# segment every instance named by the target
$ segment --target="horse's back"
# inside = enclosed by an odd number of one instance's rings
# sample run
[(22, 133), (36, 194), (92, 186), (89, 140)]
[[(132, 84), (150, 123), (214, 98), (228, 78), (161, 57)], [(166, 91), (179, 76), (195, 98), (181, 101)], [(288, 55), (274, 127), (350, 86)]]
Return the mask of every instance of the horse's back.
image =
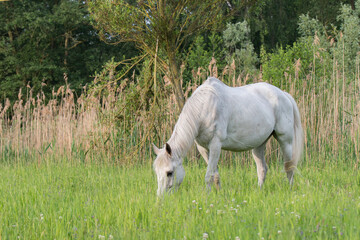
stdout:
[[(206, 95), (207, 100), (202, 107), (204, 113), (202, 116), (202, 127), (201, 131), (203, 135), (199, 137), (198, 141), (204, 143), (211, 139), (212, 135), (217, 134), (221, 140), (224, 149), (236, 151), (248, 150), (255, 147), (260, 144), (268, 138), (274, 130), (279, 117), (282, 114), (292, 116), (291, 104), (284, 92), (278, 88), (268, 83), (257, 83), (239, 87), (229, 87), (219, 80), (215, 78), (209, 78), (202, 86), (198, 88), (198, 93), (203, 97)], [(291, 110), (291, 115), (287, 113)]]
[(244, 95), (251, 94), (258, 97), (264, 97), (268, 99), (269, 101), (274, 100), (279, 96), (284, 95), (285, 95), (285, 92), (275, 86), (265, 82), (260, 82), (238, 87), (231, 87), (227, 85), (218, 79), (214, 77), (210, 77), (199, 87), (205, 87), (209, 88), (209, 86), (218, 93), (224, 92), (225, 94), (232, 93), (231, 95)]
[(273, 111), (281, 113), (288, 111), (292, 108), (292, 99), (291, 95), (283, 91), (275, 86), (265, 82), (255, 83), (239, 87), (231, 87), (225, 84), (217, 78), (209, 77), (196, 91), (200, 92), (202, 97), (206, 96), (208, 101), (203, 107), (207, 106), (213, 108), (217, 106), (223, 108), (225, 106), (239, 108), (247, 109), (255, 105), (265, 108), (273, 108)]

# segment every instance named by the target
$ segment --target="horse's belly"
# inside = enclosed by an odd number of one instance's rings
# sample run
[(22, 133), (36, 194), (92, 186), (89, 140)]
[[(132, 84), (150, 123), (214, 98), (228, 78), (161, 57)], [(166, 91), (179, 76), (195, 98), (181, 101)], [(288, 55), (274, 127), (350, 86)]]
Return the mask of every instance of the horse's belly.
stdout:
[(258, 122), (255, 119), (252, 123), (248, 124), (241, 125), (237, 128), (235, 127), (231, 127), (228, 129), (226, 137), (222, 141), (222, 149), (233, 151), (244, 151), (252, 149), (257, 147), (263, 144), (271, 135), (274, 129), (274, 121), (268, 121)]
[(265, 134), (267, 135), (258, 136), (255, 138), (241, 137), (243, 138), (226, 138), (222, 143), (222, 149), (231, 151), (240, 152), (250, 150), (260, 146), (261, 145), (271, 136), (272, 132), (272, 131)]

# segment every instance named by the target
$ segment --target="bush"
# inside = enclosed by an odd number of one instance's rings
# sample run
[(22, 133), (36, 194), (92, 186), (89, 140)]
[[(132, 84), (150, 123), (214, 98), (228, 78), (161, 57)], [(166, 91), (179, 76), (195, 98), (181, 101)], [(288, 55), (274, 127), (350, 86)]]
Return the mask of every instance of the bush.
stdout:
[(254, 50), (254, 46), (250, 40), (250, 29), (247, 22), (245, 21), (234, 24), (229, 23), (226, 30), (223, 33), (224, 44), (227, 49), (228, 53), (226, 60), (228, 65), (231, 65), (234, 60), (237, 69), (240, 69), (240, 73), (251, 74), (249, 75), (254, 75), (257, 70), (256, 66), (258, 63), (258, 58)]
[[(327, 78), (333, 69), (333, 65), (341, 66), (345, 75), (348, 79), (352, 79), (356, 70), (356, 66), (359, 62), (360, 42), (360, 19), (358, 10), (352, 10), (349, 5), (342, 5), (338, 19), (340, 26), (340, 30), (333, 26), (324, 26), (316, 19), (312, 19), (307, 15), (301, 15), (299, 18), (299, 25), (298, 30), (301, 37), (291, 46), (287, 46), (285, 49), (281, 47), (277, 49), (274, 53), (267, 53), (262, 47), (261, 56), (262, 72), (264, 80), (270, 81), (277, 86), (283, 86), (287, 84), (289, 80), (286, 76), (293, 76), (298, 79), (305, 79), (311, 75), (317, 81), (322, 80), (330, 83), (331, 79)], [(300, 87), (305, 83), (299, 82), (297, 87)], [(360, 0), (355, 3), (360, 7)]]
[(313, 47), (309, 38), (305, 41), (295, 42), (292, 46), (288, 46), (285, 50), (281, 47), (274, 53), (266, 53), (263, 47), (261, 50), (261, 54), (262, 72), (263, 79), (270, 82), (275, 85), (280, 87), (286, 85), (288, 80), (285, 76), (295, 76), (296, 79), (302, 79), (311, 71), (313, 59)]

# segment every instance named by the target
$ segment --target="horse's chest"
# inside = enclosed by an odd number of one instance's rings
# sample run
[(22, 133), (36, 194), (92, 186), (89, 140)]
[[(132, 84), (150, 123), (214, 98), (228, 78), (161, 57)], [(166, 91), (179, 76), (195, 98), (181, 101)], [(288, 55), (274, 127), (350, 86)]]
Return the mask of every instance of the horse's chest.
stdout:
[(202, 124), (200, 128), (199, 129), (198, 136), (196, 137), (196, 141), (202, 146), (206, 148), (207, 148), (209, 144), (214, 137), (216, 129), (216, 125), (214, 124)]

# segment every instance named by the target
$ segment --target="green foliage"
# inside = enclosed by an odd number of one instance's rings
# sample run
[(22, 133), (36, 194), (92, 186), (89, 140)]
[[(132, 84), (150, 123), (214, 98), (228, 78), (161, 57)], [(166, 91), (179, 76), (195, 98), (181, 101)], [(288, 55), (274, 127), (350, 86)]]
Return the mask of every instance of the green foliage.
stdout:
[(324, 35), (324, 26), (316, 19), (312, 18), (307, 14), (303, 14), (299, 16), (298, 31), (301, 37), (312, 37), (316, 35), (314, 34), (320, 35)]
[[(345, 0), (337, 1), (291, 0), (231, 1), (214, 0), (210, 1), (162, 1), (165, 5), (161, 8), (157, 1), (92, 1), (64, 0), (56, 1), (48, 0), (44, 1), (24, 0), (23, 1), (1, 1), (0, 16), (4, 23), (0, 27), (0, 102), (9, 97), (14, 103), (21, 87), (23, 93), (28, 91), (27, 85), (36, 93), (42, 89), (48, 96), (53, 89), (65, 84), (64, 74), (72, 88), (79, 92), (83, 86), (91, 82), (95, 71), (99, 72), (105, 62), (114, 57), (117, 62), (125, 57), (130, 58), (139, 54), (132, 43), (113, 45), (106, 45), (99, 40), (99, 35), (107, 42), (117, 43), (121, 41), (136, 42), (138, 47), (154, 56), (157, 42), (159, 40), (158, 66), (162, 65), (161, 70), (167, 74), (175, 70), (176, 77), (181, 75), (181, 63), (185, 63), (182, 82), (186, 84), (193, 75), (192, 71), (200, 67), (206, 69), (211, 58), (215, 57), (219, 69), (232, 62), (232, 58), (236, 59), (237, 68), (247, 73), (254, 73), (254, 66), (259, 67), (254, 52), (260, 54), (260, 45), (268, 52), (274, 52), (276, 48), (288, 49), (298, 37), (313, 36), (316, 31), (319, 38), (333, 37), (338, 45), (330, 51), (339, 61), (344, 53), (344, 65), (346, 69), (352, 68), (358, 59), (358, 21), (359, 3), (349, 6), (353, 1)], [(237, 34), (228, 37), (232, 34), (224, 31), (224, 35), (215, 32), (225, 28), (226, 23), (223, 17), (231, 10), (231, 23), (227, 26), (234, 26), (226, 30)], [(345, 37), (343, 38), (322, 26), (331, 26), (333, 31), (341, 30)], [(301, 14), (298, 33), (296, 32), (298, 18)], [(248, 22), (248, 26), (240, 26), (244, 19)], [(244, 30), (235, 29), (237, 24)], [(96, 26), (99, 31), (94, 30), (91, 24)], [(87, 7), (90, 7), (91, 20)], [(328, 51), (329, 47), (321, 47)], [(246, 47), (244, 42), (250, 42)], [(170, 54), (171, 50), (178, 52)], [(341, 48), (345, 49), (343, 54)]]
[[(342, 59), (344, 68), (348, 71), (350, 69), (354, 69), (356, 64), (359, 60), (360, 42), (360, 16), (358, 11), (352, 10), (349, 5), (343, 5), (340, 11), (340, 15), (338, 16), (338, 20), (341, 24), (340, 29), (341, 33), (338, 34), (337, 39), (337, 44), (333, 52), (334, 56), (338, 59)], [(357, 6), (360, 6), (360, 0), (356, 1)]]
[[(25, 0), (23, 1), (15, 1), (1, 2), (0, 16), (4, 23), (0, 27), (0, 80), (0, 101), (3, 102), (5, 98), (10, 98), (13, 102), (17, 97), (20, 88), (25, 92), (26, 86), (30, 86), (35, 94), (42, 89), (48, 96), (54, 87), (56, 89), (65, 84), (65, 80), (71, 87), (80, 92), (84, 85), (92, 81), (91, 75), (96, 71), (100, 70), (104, 62), (110, 59), (114, 52), (121, 50), (124, 46), (115, 47), (106, 45), (99, 40), (95, 31), (91, 26), (88, 11), (83, 1), (62, 0), (58, 1), (41, 1)], [(131, 56), (134, 52), (130, 45), (122, 51), (128, 50), (126, 55)], [(63, 77), (66, 73), (66, 80)]]
[(229, 47), (230, 52), (234, 53), (237, 49), (246, 48), (247, 45), (251, 44), (249, 37), (250, 31), (250, 29), (246, 21), (242, 21), (244, 22), (239, 22), (235, 24), (231, 24), (231, 23), (227, 24), (227, 28), (224, 32), (224, 39), (225, 45), (228, 49)]
[(251, 75), (255, 73), (258, 60), (256, 53), (254, 51), (254, 47), (250, 40), (250, 29), (246, 21), (245, 21), (234, 24), (228, 23), (226, 29), (223, 33), (224, 45), (228, 48), (228, 53), (226, 59), (228, 65), (231, 65), (232, 61), (235, 61), (236, 67), (241, 72)]
[[(217, 66), (221, 69), (226, 65), (225, 55), (226, 57), (227, 53), (226, 49), (225, 49), (222, 36), (218, 33), (213, 33), (209, 35), (206, 34), (197, 36), (190, 47), (188, 52), (184, 55), (183, 59), (185, 59), (185, 65), (184, 69), (183, 76), (184, 83), (188, 83), (192, 79), (197, 79), (197, 74), (207, 72), (210, 61), (214, 58), (217, 62)], [(198, 70), (202, 70), (199, 72)]]
[[(88, 5), (91, 16), (93, 20), (93, 24), (99, 31), (101, 38), (106, 42), (118, 43), (121, 42), (134, 42), (139, 49), (153, 58), (158, 58), (160, 69), (163, 73), (167, 74), (172, 85), (173, 89), (179, 109), (183, 107), (185, 100), (180, 78), (181, 72), (180, 65), (181, 61), (179, 57), (184, 50), (183, 45), (186, 40), (200, 33), (218, 26), (222, 23), (223, 17), (223, 8), (227, 2), (223, 0), (189, 1), (185, 0), (177, 1), (158, 1), (152, 0), (145, 3), (142, 1), (137, 1), (115, 0), (116, 1), (89, 1)], [(158, 56), (158, 52), (163, 53)]]
[[(88, 5), (93, 21), (94, 26), (99, 29), (102, 39), (105, 41), (137, 42), (144, 51), (148, 47), (152, 47), (156, 45), (156, 39), (160, 44), (160, 48), (164, 48), (168, 51), (170, 51), (169, 47), (176, 47), (184, 41), (188, 37), (193, 35), (197, 32), (201, 32), (210, 28), (215, 24), (215, 21), (221, 19), (221, 8), (226, 1), (213, 0), (203, 1), (165, 1), (161, 2), (153, 1), (148, 1), (146, 5), (141, 1), (133, 1), (117, 0), (115, 1), (89, 1)], [(108, 38), (106, 34), (111, 34), (112, 38)], [(156, 48), (152, 48), (153, 53)], [(219, 14), (214, 17), (215, 13)]]
[(299, 36), (299, 32), (297, 32), (298, 22), (299, 15), (306, 14), (312, 18), (316, 18), (323, 25), (332, 26), (330, 25), (339, 26), (339, 23), (336, 18), (342, 4), (349, 4), (354, 1), (348, 0), (262, 0), (260, 1), (235, 1), (235, 5), (239, 12), (238, 17), (231, 22), (236, 22), (245, 19), (247, 20), (252, 30), (251, 35), (251, 40), (255, 46), (255, 51), (259, 54), (261, 46), (268, 52), (273, 52), (276, 48), (290, 46), (296, 41)]
[(205, 69), (206, 67), (209, 63), (212, 57), (213, 53), (212, 51), (207, 50), (207, 47), (205, 42), (204, 41), (204, 37), (200, 35), (201, 36), (196, 37), (193, 43), (193, 46), (190, 51), (187, 60), (188, 65), (190, 69), (194, 69), (196, 71), (198, 67), (201, 67)]
[[(250, 29), (246, 21), (245, 21), (234, 24), (228, 23), (227, 26), (222, 35), (214, 33), (210, 35), (201, 35), (195, 38), (185, 59), (186, 64), (183, 76), (186, 82), (191, 78), (196, 79), (198, 74), (203, 74), (208, 72), (209, 63), (212, 59), (216, 59), (216, 65), (220, 72), (223, 71), (226, 66), (234, 69), (243, 75), (249, 74), (254, 76), (257, 72), (258, 58), (254, 51), (254, 47), (250, 40)], [(198, 76), (203, 79), (205, 77)]]
[(285, 77), (290, 75), (292, 76), (296, 75), (297, 77), (302, 79), (305, 78), (312, 68), (313, 54), (313, 48), (312, 44), (309, 40), (305, 41), (295, 42), (292, 47), (288, 46), (286, 49), (280, 48), (274, 53), (267, 53), (263, 48), (261, 53), (262, 71), (263, 79), (269, 81), (273, 84), (277, 86), (286, 86), (288, 79)]
[[(331, 73), (334, 64), (342, 66), (345, 74), (351, 79), (354, 73), (356, 72), (355, 67), (359, 60), (360, 42), (360, 21), (359, 14), (348, 5), (342, 5), (338, 18), (340, 31), (334, 26), (330, 29), (308, 15), (301, 15), (299, 18), (299, 25), (298, 30), (301, 37), (291, 46), (286, 47), (286, 49), (280, 48), (273, 53), (267, 53), (263, 50), (261, 56), (263, 75), (263, 79), (271, 81), (278, 86), (289, 80), (285, 77), (290, 75), (302, 78), (309, 74), (316, 76), (316, 78), (321, 79)], [(355, 3), (360, 5), (360, 0)], [(300, 82), (298, 88), (303, 84)]]

